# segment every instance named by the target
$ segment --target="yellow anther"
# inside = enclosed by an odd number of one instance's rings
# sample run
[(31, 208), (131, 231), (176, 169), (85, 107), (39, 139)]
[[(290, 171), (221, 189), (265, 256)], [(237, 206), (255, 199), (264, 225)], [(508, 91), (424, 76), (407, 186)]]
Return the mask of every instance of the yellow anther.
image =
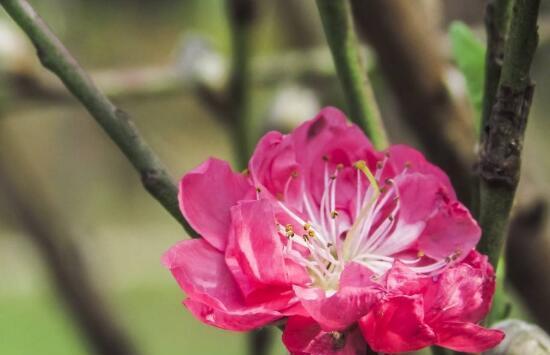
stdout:
[(310, 229), (307, 233), (308, 237), (315, 237), (315, 233), (314, 231)]
[(292, 231), (293, 229), (293, 228), (292, 224), (286, 224), (285, 229), (287, 231)]
[(340, 214), (335, 210), (331, 212), (331, 217), (334, 219)]
[(379, 194), (380, 192), (380, 188), (374, 176), (368, 167), (365, 161), (363, 160), (358, 160), (354, 165), (355, 167), (363, 172), (369, 181), (371, 185)]
[(425, 252), (423, 250), (419, 250), (417, 254), (418, 255), (416, 256), (420, 258), (425, 256)]
[(310, 229), (311, 228), (311, 224), (309, 223), (305, 223), (303, 226), (304, 230), (306, 230), (306, 231)]

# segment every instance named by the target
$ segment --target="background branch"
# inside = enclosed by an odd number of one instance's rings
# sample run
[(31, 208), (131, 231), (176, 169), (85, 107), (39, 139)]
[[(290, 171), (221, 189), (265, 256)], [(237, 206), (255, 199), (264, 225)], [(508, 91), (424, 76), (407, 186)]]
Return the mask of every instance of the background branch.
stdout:
[(419, 138), (431, 160), (446, 171), (449, 175), (461, 201), (468, 203), (470, 199), (470, 183), (474, 144), (472, 119), (466, 110), (454, 100), (446, 86), (445, 73), (445, 59), (439, 50), (437, 37), (418, 11), (417, 1), (405, 0), (351, 0), (358, 31), (373, 47), (378, 57), (377, 62), (396, 96), (405, 120)]
[(160, 160), (141, 136), (137, 129), (126, 113), (115, 106), (96, 86), (60, 41), (52, 32), (26, 0), (1, 0), (0, 2), (6, 11), (25, 32), (36, 48), (38, 56), (42, 64), (60, 78), (67, 88), (84, 106), (117, 145), (140, 174), (143, 185), (186, 230), (191, 236), (196, 234), (182, 216), (179, 210), (177, 198), (177, 188), (163, 166)]
[[(88, 344), (95, 353), (105, 355), (135, 355), (139, 353), (129, 337), (105, 305), (101, 295), (95, 286), (82, 259), (74, 237), (56, 214), (52, 206), (48, 206), (47, 200), (38, 188), (38, 184), (30, 178), (30, 174), (14, 156), (10, 155), (8, 160), (7, 152), (13, 153), (13, 150), (8, 150), (6, 136), (2, 135), (2, 146), (0, 150), (0, 194), (26, 235), (34, 245), (43, 259), (54, 282), (56, 292), (67, 307), (70, 314), (79, 327)], [(13, 174), (14, 170), (25, 177), (24, 186)]]
[(511, 220), (508, 236), (506, 251), (506, 262), (507, 278), (522, 298), (539, 325), (547, 331), (550, 331), (550, 286), (547, 279), (550, 274), (550, 244), (545, 231), (548, 205), (544, 201), (540, 200), (519, 210), (515, 217)]
[(348, 0), (337, 1), (329, 0), (316, 0), (328, 44), (331, 49), (337, 73), (341, 83), (348, 105), (350, 119), (360, 126), (378, 149), (383, 149), (389, 144), (377, 104), (365, 70), (361, 65), (350, 6)]
[(480, 214), (479, 221), (483, 231), (483, 235), (478, 247), (481, 252), (489, 256), (491, 263), (497, 266), (516, 189), (519, 181), (524, 134), (534, 89), (529, 74), (531, 63), (538, 43), (537, 22), (540, 0), (515, 0), (508, 39), (505, 45), (504, 59), (495, 102), (487, 123), (480, 153)]

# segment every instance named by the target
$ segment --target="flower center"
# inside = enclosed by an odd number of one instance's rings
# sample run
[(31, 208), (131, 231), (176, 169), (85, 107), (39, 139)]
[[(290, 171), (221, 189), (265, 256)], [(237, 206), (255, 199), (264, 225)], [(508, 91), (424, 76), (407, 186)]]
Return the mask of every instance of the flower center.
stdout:
[[(288, 239), (284, 249), (287, 255), (299, 264), (307, 268), (316, 285), (328, 291), (337, 290), (340, 276), (346, 265), (351, 262), (358, 263), (370, 269), (378, 277), (391, 268), (396, 258), (417, 273), (434, 275), (450, 263), (450, 258), (439, 260), (428, 258), (420, 250), (409, 250), (425, 227), (425, 222), (407, 223), (400, 217), (401, 204), (398, 185), (393, 180), (406, 173), (408, 166), (395, 178), (380, 182), (387, 161), (387, 157), (376, 165), (376, 169), (373, 173), (364, 161), (359, 161), (349, 168), (339, 164), (331, 169), (325, 159), (322, 196), (317, 201), (313, 198), (311, 190), (304, 185), (302, 191), (303, 207), (301, 212), (294, 211), (283, 202), (279, 201), (280, 208), (289, 216), (292, 223), (278, 225), (280, 233)], [(337, 201), (338, 191), (350, 191), (350, 186), (355, 196), (351, 200), (350, 206), (346, 208), (339, 207)], [(343, 185), (339, 190), (338, 183)]]

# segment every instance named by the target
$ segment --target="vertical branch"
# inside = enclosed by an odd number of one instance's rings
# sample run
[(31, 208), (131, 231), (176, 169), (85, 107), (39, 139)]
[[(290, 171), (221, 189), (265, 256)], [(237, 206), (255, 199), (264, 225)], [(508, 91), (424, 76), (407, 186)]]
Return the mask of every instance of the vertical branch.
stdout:
[(197, 235), (184, 219), (179, 210), (177, 196), (177, 188), (168, 174), (160, 160), (143, 138), (128, 115), (117, 107), (100, 91), (74, 58), (26, 0), (0, 0), (0, 3), (6, 11), (23, 30), (31, 40), (36, 48), (38, 56), (43, 66), (53, 72), (64, 84), (67, 88), (85, 107), (128, 159), (140, 175), (143, 185), (186, 230), (191, 235)]
[[(52, 210), (45, 199), (32, 181), (27, 181), (24, 188), (12, 172), (17, 170), (21, 175), (21, 164), (12, 159), (13, 163), (7, 164), (6, 148), (5, 139), (0, 154), (0, 194), (10, 207), (10, 209), (44, 260), (52, 277), (57, 293), (68, 309), (70, 314), (79, 327), (88, 344), (95, 353), (105, 355), (134, 355), (139, 353), (124, 330), (116, 321), (114, 317), (105, 306), (100, 293), (94, 285), (85, 265), (80, 258), (79, 251), (74, 238)], [(23, 174), (28, 178), (29, 174)]]
[(334, 62), (348, 105), (350, 118), (363, 129), (378, 149), (386, 148), (388, 142), (376, 101), (365, 70), (361, 66), (350, 5), (348, 0), (317, 0), (317, 5), (323, 25), (327, 41), (332, 53)]
[(411, 127), (423, 145), (430, 159), (445, 170), (450, 177), (461, 201), (468, 203), (470, 195), (471, 166), (474, 160), (473, 147), (475, 143), (472, 121), (465, 110), (453, 98), (447, 87), (445, 75), (445, 61), (437, 45), (438, 38), (418, 11), (418, 2), (413, 0), (351, 0), (353, 11), (359, 34), (367, 40), (374, 49), (378, 57), (378, 64), (396, 97), (405, 122)]
[[(251, 42), (251, 27), (256, 16), (256, 7), (255, 0), (227, 0), (227, 8), (231, 30), (231, 36), (232, 50), (230, 79), (226, 95), (233, 132), (233, 141), (236, 161), (239, 169), (246, 169), (254, 144), (254, 132), (250, 112), (250, 92)], [(248, 333), (248, 354), (253, 355), (266, 355), (269, 351), (272, 335), (270, 328), (263, 328)]]
[(532, 315), (540, 326), (548, 332), (550, 332), (550, 288), (547, 277), (550, 273), (550, 240), (546, 233), (547, 203), (543, 200), (538, 200), (523, 208), (515, 215), (510, 224), (506, 252), (506, 267), (508, 279), (518, 293), (524, 300)]
[(251, 41), (251, 33), (250, 28), (256, 16), (256, 8), (253, 0), (228, 0), (227, 7), (231, 29), (232, 54), (230, 79), (226, 98), (234, 136), (233, 141), (236, 158), (239, 169), (245, 169), (254, 144), (253, 129), (250, 113), (250, 75), (251, 57), (250, 53)]
[(273, 337), (272, 328), (269, 327), (265, 327), (248, 333), (248, 353), (251, 355), (265, 355), (269, 354), (272, 341)]
[(482, 122), (481, 127), (485, 127), (488, 121), (494, 103), (501, 72), (504, 54), (504, 47), (506, 40), (510, 16), (512, 0), (491, 0), (486, 6), (485, 22), (487, 37), (487, 47), (485, 67), (484, 95), (483, 102)]
[(483, 235), (479, 245), (479, 250), (488, 255), (492, 264), (496, 266), (504, 243), (506, 229), (516, 189), (519, 181), (524, 134), (534, 89), (529, 74), (531, 63), (538, 43), (537, 22), (540, 0), (515, 0), (508, 39), (505, 45), (504, 58), (501, 74), (494, 105), (486, 125), (480, 153), (480, 223), (483, 231)]

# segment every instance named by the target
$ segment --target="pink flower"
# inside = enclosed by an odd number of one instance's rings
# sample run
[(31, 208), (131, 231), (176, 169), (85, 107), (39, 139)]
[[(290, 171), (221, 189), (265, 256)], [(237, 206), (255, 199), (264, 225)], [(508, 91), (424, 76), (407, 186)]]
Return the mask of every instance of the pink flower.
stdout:
[[(283, 339), (292, 354), (354, 354), (366, 348), (365, 339), (375, 350), (389, 352), (416, 349), (433, 344), (459, 349), (483, 349), (495, 345), (501, 339), (501, 333), (485, 329), (475, 324), (488, 312), (494, 288), (493, 270), (482, 257), (471, 253), (480, 237), (480, 229), (467, 210), (457, 200), (447, 176), (415, 150), (404, 146), (393, 146), (383, 153), (376, 151), (360, 129), (347, 123), (345, 116), (335, 108), (324, 108), (316, 118), (303, 124), (289, 135), (271, 131), (261, 139), (251, 159), (246, 173), (234, 173), (226, 162), (210, 159), (184, 177), (180, 184), (180, 206), (184, 216), (203, 239), (180, 242), (166, 253), (164, 262), (187, 295), (184, 305), (201, 321), (224, 329), (249, 330), (288, 317)], [(466, 338), (473, 334), (477, 335), (469, 343)]]

